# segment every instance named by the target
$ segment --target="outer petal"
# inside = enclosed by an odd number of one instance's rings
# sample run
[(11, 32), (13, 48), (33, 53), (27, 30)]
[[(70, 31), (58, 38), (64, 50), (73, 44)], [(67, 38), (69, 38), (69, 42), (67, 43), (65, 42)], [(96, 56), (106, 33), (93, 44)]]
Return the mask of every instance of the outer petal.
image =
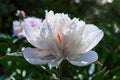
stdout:
[(102, 38), (103, 36), (104, 35), (102, 30), (98, 29), (95, 25), (89, 24), (85, 26), (84, 29), (80, 38), (77, 38), (76, 42), (75, 40), (76, 44), (74, 45), (76, 48), (72, 50), (71, 48), (71, 50), (73, 51), (72, 54), (73, 52), (77, 54), (81, 53), (85, 53), (89, 51), (97, 45)]
[(23, 52), (24, 57), (29, 63), (34, 64), (45, 64), (49, 62), (53, 59), (55, 58), (47, 51), (40, 51), (36, 49), (32, 48), (25, 48)]
[[(90, 24), (86, 25), (84, 30), (83, 33), (83, 40), (87, 41), (85, 43), (86, 47), (84, 48), (82, 52), (88, 52), (89, 51), (97, 45), (103, 37), (104, 34), (102, 30), (98, 29), (95, 25)], [(84, 44), (83, 43), (83, 45), (84, 45)]]
[(24, 21), (23, 29), (25, 34), (25, 36), (30, 43), (34, 46), (38, 48), (40, 48), (39, 44), (38, 43), (37, 39), (39, 35), (39, 31), (36, 29), (32, 27), (31, 27), (30, 23), (29, 25), (27, 21)]
[[(35, 21), (32, 25), (29, 23), (30, 21), (26, 19), (24, 22), (23, 30), (24, 30), (25, 37), (27, 38), (28, 42), (29, 42), (34, 46), (40, 49), (48, 49), (49, 45), (49, 43), (50, 39), (49, 41), (50, 32), (47, 26), (47, 22), (46, 24), (44, 20), (42, 23), (39, 19), (39, 22), (37, 18), (37, 21), (35, 18), (36, 22)], [(34, 19), (33, 17), (32, 22)], [(31, 26), (34, 25), (34, 27)]]
[(57, 58), (51, 61), (48, 65), (51, 67), (58, 67), (61, 62), (62, 62), (63, 58), (59, 57), (60, 58)]
[(84, 34), (87, 35), (92, 32), (99, 30), (100, 29), (96, 26), (92, 24), (86, 24), (85, 28), (84, 29)]
[(14, 36), (23, 37), (24, 35), (22, 29), (23, 22), (20, 22), (16, 20), (14, 21), (13, 22), (13, 30)]
[(81, 55), (77, 58), (73, 60), (67, 60), (72, 64), (78, 66), (84, 66), (88, 65), (93, 62), (95, 62), (98, 58), (98, 57), (97, 53), (93, 51), (88, 51), (90, 52), (79, 54)]
[(100, 30), (101, 31), (97, 31), (95, 32), (90, 34), (87, 38), (88, 40), (87, 45), (87, 49), (84, 51), (87, 52), (93, 48), (99, 43), (103, 36), (103, 32)]
[(13, 28), (14, 30), (18, 30), (18, 29), (22, 28), (22, 26), (20, 22), (16, 20), (14, 21), (13, 22)]

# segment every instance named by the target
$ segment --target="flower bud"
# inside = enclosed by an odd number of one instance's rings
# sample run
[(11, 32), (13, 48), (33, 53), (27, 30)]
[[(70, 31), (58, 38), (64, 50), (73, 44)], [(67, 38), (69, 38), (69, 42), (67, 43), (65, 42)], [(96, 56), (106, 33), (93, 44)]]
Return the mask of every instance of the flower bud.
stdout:
[(17, 10), (16, 16), (18, 16), (20, 18), (24, 18), (25, 16), (25, 12), (22, 10)]

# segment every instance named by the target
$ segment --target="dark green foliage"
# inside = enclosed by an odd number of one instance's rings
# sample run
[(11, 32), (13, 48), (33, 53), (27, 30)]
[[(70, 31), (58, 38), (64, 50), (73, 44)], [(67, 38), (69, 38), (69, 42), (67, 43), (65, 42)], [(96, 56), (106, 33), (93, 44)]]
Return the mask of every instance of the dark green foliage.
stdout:
[[(13, 77), (17, 80), (28, 80), (26, 79), (33, 80), (50, 80), (51, 78), (51, 73), (54, 74), (62, 80), (91, 80), (90, 78), (92, 77), (92, 80), (116, 80), (120, 80), (120, 61), (119, 63), (120, 57), (120, 4), (120, 0), (113, 0), (113, 2), (102, 5), (98, 4), (95, 0), (80, 0), (80, 2), (76, 4), (74, 0), (0, 0), (0, 80), (14, 80)], [(17, 9), (24, 10), (28, 16), (34, 16), (44, 18), (45, 12), (43, 11), (48, 10), (52, 10), (56, 13), (57, 12), (68, 13), (71, 18), (76, 17), (77, 17), (83, 20), (87, 23), (95, 24), (96, 25), (101, 29), (104, 31), (104, 37), (102, 40), (94, 49), (98, 54), (99, 56), (99, 61), (104, 65), (102, 66), (95, 64), (95, 69), (92, 74), (89, 74), (89, 69), (90, 65), (83, 67), (78, 67), (70, 64), (68, 61), (64, 60), (58, 69), (54, 68), (51, 71), (48, 66), (49, 65), (42, 65), (47, 69), (43, 69), (40, 65), (36, 66), (30, 64), (21, 56), (6, 56), (8, 53), (21, 52), (22, 47), (25, 47), (32, 46), (28, 43), (27, 43), (26, 39), (19, 39), (16, 37), (12, 37), (12, 21), (16, 19), (15, 13)]]

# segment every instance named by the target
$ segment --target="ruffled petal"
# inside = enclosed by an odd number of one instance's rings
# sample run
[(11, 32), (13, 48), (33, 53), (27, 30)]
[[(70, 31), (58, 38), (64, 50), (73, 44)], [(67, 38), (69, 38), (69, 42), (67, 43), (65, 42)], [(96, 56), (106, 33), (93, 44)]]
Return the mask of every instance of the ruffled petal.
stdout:
[(65, 36), (66, 38), (67, 36), (67, 42), (68, 40), (69, 47), (68, 51), (76, 53), (76, 49), (79, 49), (80, 50), (82, 46), (81, 47), (82, 41), (81, 40), (82, 36), (81, 38), (83, 30), (85, 26), (85, 22), (81, 21), (78, 21), (76, 18), (75, 21), (73, 28), (72, 26), (72, 30), (71, 28)]
[(73, 60), (69, 60), (68, 58), (68, 61), (72, 64), (78, 66), (85, 66), (91, 64), (91, 63), (96, 61), (98, 58), (98, 56), (96, 52), (94, 51), (88, 51), (90, 52), (80, 54), (78, 58), (77, 56), (77, 58)]
[(39, 51), (38, 49), (30, 48), (25, 48), (23, 52), (24, 57), (29, 63), (34, 64), (45, 64), (49, 62), (55, 58), (51, 55), (52, 54), (47, 51)]

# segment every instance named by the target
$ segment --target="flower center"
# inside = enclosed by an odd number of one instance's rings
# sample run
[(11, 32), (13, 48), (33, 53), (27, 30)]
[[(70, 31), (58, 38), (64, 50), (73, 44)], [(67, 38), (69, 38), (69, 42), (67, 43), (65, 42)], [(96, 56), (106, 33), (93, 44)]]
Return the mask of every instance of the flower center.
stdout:
[(57, 33), (57, 41), (61, 44), (62, 44), (62, 40), (60, 35), (61, 34)]
[(63, 45), (63, 41), (60, 34), (58, 32), (56, 35), (56, 39), (59, 44), (56, 44), (58, 49), (63, 53), (69, 48), (69, 43), (67, 42), (66, 41)]
[(30, 21), (32, 27), (36, 27), (37, 25), (37, 23), (33, 21)]

